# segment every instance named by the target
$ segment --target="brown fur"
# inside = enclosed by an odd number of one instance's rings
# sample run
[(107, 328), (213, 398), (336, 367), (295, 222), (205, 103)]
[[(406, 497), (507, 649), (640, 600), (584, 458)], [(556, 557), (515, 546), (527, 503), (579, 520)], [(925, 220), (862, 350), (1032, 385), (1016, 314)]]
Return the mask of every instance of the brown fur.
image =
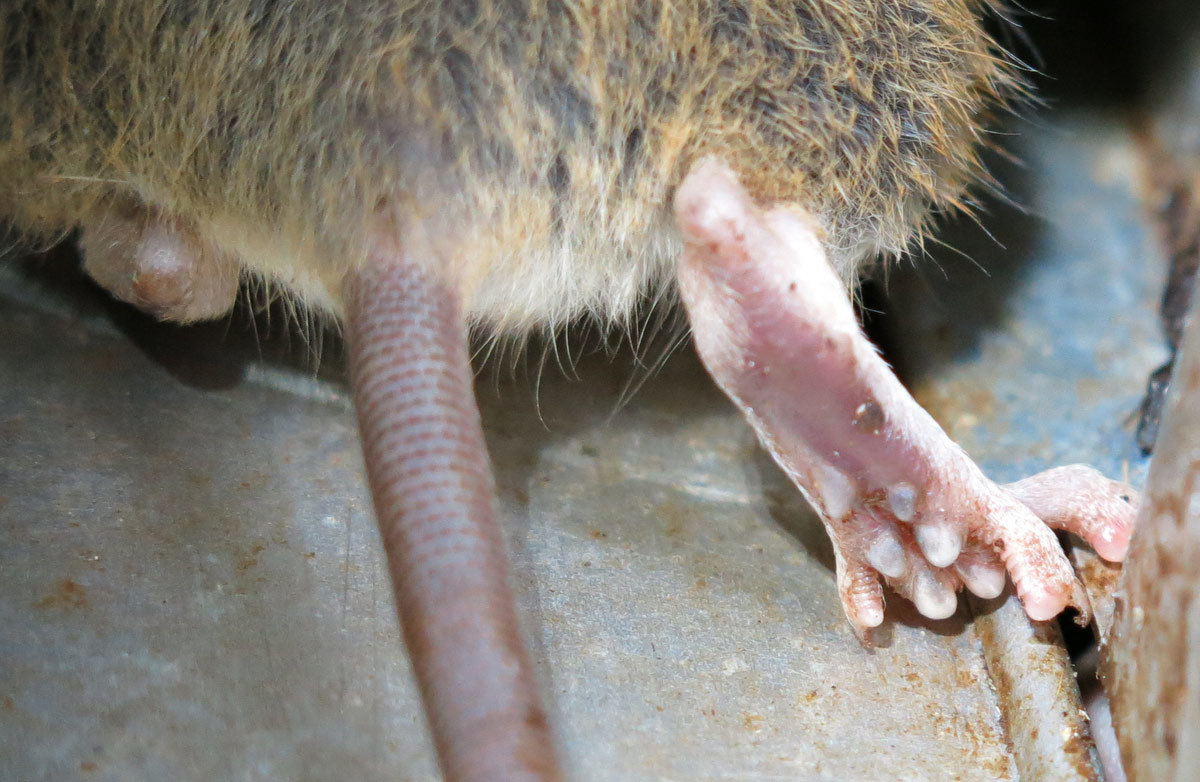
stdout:
[(669, 219), (670, 196), (692, 160), (711, 152), (725, 157), (758, 199), (793, 201), (819, 217), (834, 263), (847, 281), (860, 261), (878, 252), (898, 254), (918, 235), (932, 209), (954, 205), (979, 169), (975, 153), (979, 117), (1011, 83), (1010, 72), (976, 19), (990, 7), (988, 0), (699, 0), (679, 5), (657, 0), (404, 0), (193, 2), (17, 0), (0, 13), (0, 211), (25, 232), (53, 236), (76, 224), (95, 225), (116, 207), (175, 215), (205, 240), (239, 259), (254, 276), (294, 292), (309, 304), (340, 314), (343, 281), (364, 256), (370, 232), (424, 233), (462, 290), (471, 321), (509, 333), (592, 313), (612, 323), (628, 317), (639, 297), (670, 282), (679, 241)]

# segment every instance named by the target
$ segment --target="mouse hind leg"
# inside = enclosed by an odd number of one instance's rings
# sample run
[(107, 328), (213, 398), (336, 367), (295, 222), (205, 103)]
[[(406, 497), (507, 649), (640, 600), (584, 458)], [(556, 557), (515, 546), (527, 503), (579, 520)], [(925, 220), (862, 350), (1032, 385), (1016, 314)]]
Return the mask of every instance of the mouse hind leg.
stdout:
[(1104, 558), (1118, 560), (1124, 557), (1137, 505), (1133, 490), (1084, 467), (1059, 468), (1004, 488), (993, 483), (910, 396), (861, 331), (845, 288), (825, 258), (818, 227), (801, 211), (785, 207), (760, 211), (724, 164), (708, 158), (695, 166), (676, 193), (676, 217), (686, 245), (677, 276), (699, 354), (711, 375), (747, 416), (762, 443), (818, 511), (834, 543), (839, 591), (847, 615), (860, 637), (883, 620), (882, 578), (930, 619), (953, 614), (961, 586), (987, 598), (1000, 593), (1009, 574), (1030, 617), (1049, 620), (1070, 604), (1086, 612), (1086, 600), (1051, 528), (1063, 528), (1083, 535)]
[(220, 317), (233, 307), (238, 292), (240, 265), (237, 260), (199, 237), (182, 222), (164, 215), (151, 207), (110, 204), (84, 220), (80, 242), (86, 273), (114, 296), (164, 320), (187, 323)]
[(424, 701), (442, 769), (448, 781), (550, 780), (558, 778), (548, 729), (529, 661), (520, 639), (500, 526), (496, 514), (493, 478), (473, 392), (467, 333), (456, 289), (418, 259), (400, 249), (373, 252), (365, 266), (351, 276), (347, 293), (347, 333), (353, 386), (369, 482), (393, 580), (402, 628)]

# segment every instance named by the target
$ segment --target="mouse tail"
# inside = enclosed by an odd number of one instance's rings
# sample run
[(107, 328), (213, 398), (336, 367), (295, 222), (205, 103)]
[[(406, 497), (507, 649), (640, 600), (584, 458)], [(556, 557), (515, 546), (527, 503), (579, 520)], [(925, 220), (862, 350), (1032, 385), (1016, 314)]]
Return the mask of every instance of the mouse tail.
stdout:
[(349, 281), (347, 322), (352, 381), (368, 477), (394, 586), (401, 626), (422, 693), (442, 771), (448, 781), (550, 780), (559, 778), (547, 722), (528, 657), (520, 638), (501, 530), (496, 513), (494, 481), (474, 396), (467, 335), (457, 291), (427, 267), (401, 253), (377, 253)]

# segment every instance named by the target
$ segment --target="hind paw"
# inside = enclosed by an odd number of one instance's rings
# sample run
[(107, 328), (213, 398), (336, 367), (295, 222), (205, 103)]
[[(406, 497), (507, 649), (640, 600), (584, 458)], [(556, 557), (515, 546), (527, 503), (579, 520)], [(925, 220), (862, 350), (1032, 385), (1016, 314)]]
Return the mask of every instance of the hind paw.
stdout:
[(699, 162), (681, 186), (676, 197), (677, 221), (686, 244), (677, 275), (699, 354), (712, 376), (744, 413), (763, 444), (821, 515), (835, 546), (840, 594), (849, 619), (860, 634), (883, 621), (883, 595), (880, 577), (931, 619), (953, 614), (961, 586), (985, 598), (1000, 594), (1009, 574), (1031, 618), (1045, 621), (1071, 605), (1087, 613), (1086, 599), (1052, 530), (1062, 528), (1081, 535), (1106, 559), (1120, 560), (1127, 548), (1138, 501), (1133, 490), (1081, 465), (1054, 469), (1004, 487), (993, 484), (906, 391), (860, 330), (845, 287), (826, 259), (815, 222), (795, 208), (758, 209), (723, 163), (710, 159)]

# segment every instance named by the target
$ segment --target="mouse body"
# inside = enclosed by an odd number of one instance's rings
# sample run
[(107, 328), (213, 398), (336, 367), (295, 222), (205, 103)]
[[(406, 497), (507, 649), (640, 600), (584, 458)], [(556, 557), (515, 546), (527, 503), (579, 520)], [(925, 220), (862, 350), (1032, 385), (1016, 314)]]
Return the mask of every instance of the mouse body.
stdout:
[(683, 9), (664, 3), (409, 2), (373, 3), (126, 2), (96, 6), (49, 2), (19, 3), (8, 13), (4, 40), (27, 54), (5, 75), (7, 142), (0, 145), (0, 203), (21, 227), (51, 234), (73, 224), (103, 238), (119, 220), (170, 219), (214, 255), (227, 254), (253, 276), (300, 298), (304, 305), (344, 315), (345, 278), (366, 256), (365, 239), (373, 221), (420, 222), (451, 260), (471, 323), (508, 332), (558, 326), (587, 313), (609, 324), (627, 319), (640, 299), (669, 284), (681, 244), (671, 213), (671, 197), (692, 162), (709, 153), (730, 161), (756, 199), (799, 203), (820, 220), (832, 260), (847, 282), (866, 259), (903, 252), (934, 208), (954, 203), (980, 171), (975, 155), (978, 118), (1012, 76), (975, 20), (976, 2), (700, 2)]
[(1124, 556), (1137, 499), (1132, 490), (1083, 467), (1059, 468), (1002, 488), (989, 481), (906, 392), (860, 331), (848, 292), (866, 263), (918, 244), (935, 211), (964, 207), (966, 187), (984, 176), (976, 152), (988, 111), (1019, 90), (1012, 66), (983, 29), (986, 0), (707, 0), (695, 3), (369, 0), (347, 3), (19, 0), (0, 12), (0, 212), (25, 236), (52, 240), (79, 226), (86, 270), (115, 295), (165, 318), (185, 322), (224, 314), (244, 280), (344, 323), (367, 469), (404, 629), (444, 773), (454, 780), (550, 779), (558, 776), (550, 736), (516, 624), (495, 510), (491, 473), (471, 386), (468, 332), (514, 336), (589, 316), (609, 326), (628, 325), (641, 302), (681, 300), (705, 366), (822, 518), (834, 542), (840, 597), (852, 626), (865, 639), (883, 619), (882, 579), (933, 619), (953, 613), (959, 588), (994, 597), (1010, 575), (1033, 619), (1087, 604), (1050, 528), (1077, 531), (1110, 560)]

